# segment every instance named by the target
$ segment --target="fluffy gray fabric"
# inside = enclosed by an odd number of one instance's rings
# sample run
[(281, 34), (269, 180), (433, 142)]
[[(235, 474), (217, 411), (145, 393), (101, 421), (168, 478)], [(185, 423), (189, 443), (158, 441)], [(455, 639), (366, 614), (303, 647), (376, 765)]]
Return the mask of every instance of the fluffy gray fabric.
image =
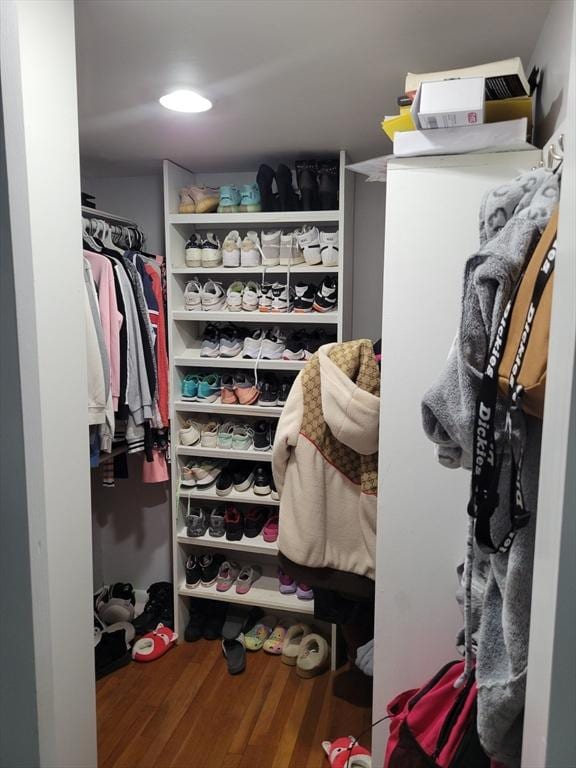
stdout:
[[(445, 466), (471, 467), (475, 407), (487, 354), (503, 312), (527, 258), (532, 252), (558, 201), (559, 193), (558, 178), (545, 169), (537, 169), (489, 192), (483, 202), (480, 214), (480, 250), (466, 262), (459, 333), (439, 380), (425, 395), (422, 406), (423, 426), (428, 437), (439, 446), (438, 457)], [(478, 632), (477, 667), (478, 699), (478, 729), (483, 747), (490, 756), (510, 766), (519, 765), (520, 759), (527, 658), (541, 423), (527, 416), (521, 434), (515, 434), (515, 440), (525, 439), (525, 454), (522, 480), (527, 508), (533, 512), (529, 525), (518, 533), (509, 552), (490, 556), (490, 565), (478, 631), (478, 617), (471, 610), (471, 586), (483, 564), (470, 537), (466, 553), (466, 566), (468, 577), (466, 623), (468, 657), (472, 649), (472, 635)], [(500, 479), (500, 506), (493, 518), (495, 539), (507, 526), (510, 476), (509, 463), (504, 463)], [(497, 442), (502, 438), (503, 411), (500, 407), (496, 420)]]

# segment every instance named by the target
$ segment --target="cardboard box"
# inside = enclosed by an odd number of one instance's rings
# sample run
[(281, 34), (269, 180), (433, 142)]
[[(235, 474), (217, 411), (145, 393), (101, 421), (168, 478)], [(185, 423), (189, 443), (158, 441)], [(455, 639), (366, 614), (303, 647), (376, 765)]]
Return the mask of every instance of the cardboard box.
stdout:
[(411, 110), (415, 124), (422, 129), (447, 128), (482, 124), (484, 120), (485, 87), (484, 78), (480, 77), (474, 77), (421, 83)]

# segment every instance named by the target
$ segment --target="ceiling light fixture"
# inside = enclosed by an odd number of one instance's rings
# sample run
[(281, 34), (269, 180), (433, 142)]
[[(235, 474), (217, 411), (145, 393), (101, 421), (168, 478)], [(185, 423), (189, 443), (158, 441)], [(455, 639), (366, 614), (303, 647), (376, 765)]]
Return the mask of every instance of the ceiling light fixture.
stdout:
[(159, 99), (160, 104), (166, 108), (174, 111), (192, 113), (197, 113), (206, 111), (212, 108), (212, 102), (193, 91), (189, 90), (177, 90), (163, 96)]

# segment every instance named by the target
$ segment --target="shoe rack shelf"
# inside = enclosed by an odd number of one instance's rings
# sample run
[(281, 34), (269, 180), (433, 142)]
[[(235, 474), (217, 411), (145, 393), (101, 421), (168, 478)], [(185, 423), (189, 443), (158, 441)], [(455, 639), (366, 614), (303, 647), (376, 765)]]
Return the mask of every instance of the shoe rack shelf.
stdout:
[(203, 547), (217, 549), (224, 549), (240, 553), (238, 557), (242, 558), (243, 553), (260, 554), (275, 556), (278, 554), (278, 547), (277, 542), (267, 542), (263, 540), (262, 535), (254, 538), (250, 538), (245, 536), (239, 541), (230, 541), (223, 537), (213, 537), (207, 534), (201, 537), (188, 537), (185, 528), (177, 535), (177, 540), (179, 544), (197, 547)]
[(271, 450), (256, 450), (253, 448), (246, 450), (241, 450), (225, 448), (208, 448), (200, 446), (178, 446), (176, 450), (179, 455), (217, 458), (221, 459), (240, 460), (240, 459), (261, 462), (269, 462), (273, 459)]
[(338, 224), (340, 220), (340, 210), (333, 211), (306, 211), (239, 213), (221, 214), (217, 213), (199, 214), (184, 214), (174, 213), (168, 214), (168, 223), (174, 225), (192, 225), (200, 227), (209, 227), (217, 229), (252, 226), (268, 227), (275, 225), (282, 225), (287, 226), (307, 223), (312, 224)]
[[(307, 365), (305, 361), (200, 357), (200, 344), (203, 328), (208, 323), (231, 323), (249, 327), (278, 325), (288, 332), (308, 328), (312, 331), (324, 327), (340, 341), (351, 338), (353, 202), (353, 174), (345, 170), (346, 153), (340, 152), (339, 210), (217, 214), (178, 214), (178, 189), (195, 184), (218, 185), (253, 181), (257, 173), (204, 174), (196, 174), (170, 161), (164, 161), (164, 201), (169, 313), (169, 343), (171, 374), (172, 502), (174, 581), (178, 586), (175, 609), (176, 632), (182, 637), (188, 618), (188, 597), (208, 598), (297, 614), (313, 614), (314, 603), (279, 593), (276, 571), (277, 544), (264, 543), (261, 537), (231, 542), (224, 538), (187, 537), (183, 516), (188, 501), (209, 507), (219, 504), (265, 505), (276, 509), (280, 502), (247, 491), (218, 496), (214, 487), (201, 490), (179, 487), (180, 466), (192, 457), (271, 462), (271, 452), (179, 446), (179, 429), (185, 418), (221, 417), (222, 421), (234, 417), (271, 420), (278, 419), (283, 409), (279, 406), (224, 404), (220, 402), (186, 401), (181, 399), (181, 381), (186, 374), (242, 370), (294, 375)], [(249, 230), (281, 229), (291, 231), (305, 224), (315, 225), (322, 231), (339, 230), (339, 265), (333, 266), (299, 264), (292, 267), (188, 267), (185, 263), (185, 245), (192, 233), (214, 231), (222, 242), (229, 231), (236, 229), (243, 235)], [(184, 291), (187, 281), (192, 278), (221, 280), (225, 285), (234, 280), (287, 281), (289, 271), (291, 285), (300, 280), (317, 284), (328, 274), (338, 276), (338, 309), (328, 313), (285, 313), (184, 311)], [(189, 589), (185, 583), (185, 562), (189, 553), (200, 547), (220, 552), (230, 551), (231, 556), (248, 564), (251, 558), (266, 560), (265, 573), (245, 595), (238, 595), (233, 588), (225, 593), (218, 593), (214, 587)]]
[(297, 312), (280, 313), (251, 311), (233, 312), (225, 311), (177, 310), (172, 312), (172, 320), (180, 321), (243, 323), (251, 323), (255, 325), (267, 324), (282, 325), (289, 323), (301, 325), (314, 324), (333, 325), (338, 323), (338, 311), (301, 313)]
[(188, 588), (183, 580), (178, 590), (179, 595), (183, 597), (193, 597), (217, 600), (242, 604), (248, 606), (257, 606), (272, 611), (284, 611), (302, 614), (314, 614), (314, 600), (299, 600), (295, 594), (286, 595), (279, 593), (276, 578), (262, 576), (251, 588), (247, 594), (241, 595), (236, 593), (234, 587), (226, 592), (218, 592), (215, 586)]

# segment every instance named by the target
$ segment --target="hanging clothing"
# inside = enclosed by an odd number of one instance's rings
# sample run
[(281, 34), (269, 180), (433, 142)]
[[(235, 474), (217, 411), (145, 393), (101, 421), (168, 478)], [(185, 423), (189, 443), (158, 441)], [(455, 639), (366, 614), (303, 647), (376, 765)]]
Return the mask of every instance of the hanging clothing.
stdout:
[(295, 380), (279, 421), (273, 449), (273, 474), (280, 496), (280, 521), (279, 550), (296, 563), (314, 567), (328, 567), (374, 578), (375, 558), (377, 467), (380, 375), (370, 340), (323, 345)]
[(169, 421), (169, 368), (167, 342), (167, 329), (162, 288), (161, 271), (160, 266), (147, 262), (145, 268), (151, 280), (152, 289), (155, 296), (158, 308), (156, 343), (156, 353), (158, 380), (158, 405), (163, 426), (167, 428)]
[[(422, 409), (424, 430), (433, 442), (450, 452), (452, 466), (471, 467), (476, 403), (488, 354), (504, 310), (525, 265), (558, 202), (559, 178), (546, 169), (535, 169), (488, 193), (482, 204), (480, 222), (480, 250), (466, 262), (460, 325), (457, 338), (438, 381), (424, 396)], [(524, 434), (514, 434), (512, 439), (523, 441), (525, 448), (522, 482), (526, 506), (532, 513), (528, 524), (517, 533), (508, 552), (487, 556), (480, 553), (474, 541), (474, 521), (470, 519), (466, 550), (465, 575), (465, 621), (467, 668), (471, 668), (472, 636), (477, 633), (476, 679), (478, 688), (478, 731), (482, 745), (489, 756), (509, 766), (520, 765), (523, 712), (526, 681), (541, 428), (540, 420), (527, 416), (523, 420)], [(492, 521), (496, 532), (508, 526), (511, 476), (511, 464), (508, 456), (503, 463), (498, 491), (501, 503)], [(473, 620), (471, 585), (480, 582), (488, 558), (489, 569), (478, 626)], [(496, 410), (496, 442), (500, 442), (505, 430), (504, 409), (501, 401)]]

